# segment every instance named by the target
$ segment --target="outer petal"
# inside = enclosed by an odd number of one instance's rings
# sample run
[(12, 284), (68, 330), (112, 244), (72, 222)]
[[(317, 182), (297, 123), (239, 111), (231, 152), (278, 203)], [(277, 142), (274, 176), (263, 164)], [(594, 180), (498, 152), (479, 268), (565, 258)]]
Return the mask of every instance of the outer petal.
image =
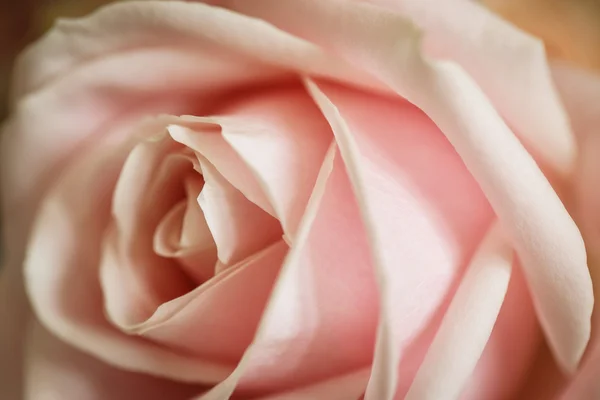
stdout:
[(559, 63), (554, 63), (553, 68), (553, 75), (570, 117), (578, 140), (580, 151), (575, 178), (574, 191), (571, 206), (575, 207), (577, 221), (583, 233), (589, 248), (600, 249), (600, 156), (600, 94), (600, 75)]
[(235, 3), (236, 7), (252, 15), (260, 16), (291, 32), (320, 44), (365, 68), (425, 112), (447, 136), (485, 193), (497, 214), (503, 227), (513, 242), (523, 266), (543, 328), (563, 369), (571, 373), (575, 370), (585, 349), (590, 333), (590, 319), (593, 303), (591, 280), (586, 264), (586, 255), (580, 233), (558, 197), (532, 158), (506, 124), (477, 84), (455, 64), (425, 58), (419, 49), (420, 34), (410, 22), (398, 15), (367, 4), (342, 1), (289, 1), (257, 0)]
[[(554, 77), (563, 98), (579, 140), (581, 152), (573, 189), (571, 206), (584, 236), (588, 250), (590, 271), (593, 281), (596, 300), (600, 299), (600, 147), (600, 76), (564, 65), (558, 64), (553, 67)], [(595, 398), (600, 396), (600, 385), (598, 379), (600, 375), (600, 309), (597, 301), (593, 317), (593, 335), (581, 371), (569, 385), (562, 398), (563, 400)]]
[(455, 61), (474, 79), (507, 122), (541, 164), (566, 177), (573, 171), (576, 155), (576, 144), (570, 129), (568, 117), (563, 108), (553, 84), (543, 45), (540, 40), (518, 29), (473, 1), (455, 0), (369, 0), (374, 3), (384, 5), (408, 17), (423, 30), (423, 50), (428, 56)]
[(200, 386), (189, 385), (152, 377), (147, 375), (120, 370), (80, 352), (57, 339), (36, 323), (29, 332), (28, 339), (28, 349), (26, 363), (26, 393), (22, 399), (30, 400), (49, 399), (74, 400), (129, 400), (133, 398), (148, 400), (154, 400), (164, 399), (166, 392), (171, 400), (188, 399), (192, 396), (207, 389)]

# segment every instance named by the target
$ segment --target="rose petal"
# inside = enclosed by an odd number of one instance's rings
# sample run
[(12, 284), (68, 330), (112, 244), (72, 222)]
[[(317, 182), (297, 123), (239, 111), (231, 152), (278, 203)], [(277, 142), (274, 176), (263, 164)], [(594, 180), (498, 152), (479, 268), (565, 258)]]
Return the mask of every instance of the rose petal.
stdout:
[(172, 137), (192, 148), (209, 160), (221, 174), (249, 199), (280, 220), (287, 237), (292, 240), (315, 182), (319, 167), (331, 138), (330, 130), (318, 111), (301, 86), (256, 91), (252, 96), (240, 97), (235, 104), (230, 104), (215, 117), (184, 117), (181, 123), (186, 123), (187, 129), (175, 126), (170, 128)]
[(232, 185), (237, 189), (250, 201), (272, 216), (277, 216), (271, 203), (261, 186), (261, 182), (236, 152), (226, 142), (221, 133), (225, 124), (221, 119), (217, 122), (211, 117), (194, 117), (188, 116), (174, 120), (172, 125), (167, 128), (172, 139), (195, 151), (198, 157), (204, 158)]
[[(600, 172), (600, 165), (598, 156), (600, 149), (600, 79), (597, 75), (562, 64), (554, 64), (553, 75), (568, 110), (581, 148), (577, 173), (574, 184), (573, 212), (584, 236), (588, 250), (588, 263), (594, 286), (595, 299), (600, 299)], [(565, 400), (595, 398), (600, 396), (600, 386), (598, 378), (600, 374), (600, 308), (596, 302), (592, 324), (592, 337), (581, 370), (561, 398)]]
[[(507, 126), (482, 91), (464, 71), (452, 63), (424, 58), (418, 48), (420, 34), (410, 22), (399, 15), (362, 3), (335, 1), (320, 2), (311, 0), (278, 2), (268, 0), (243, 2), (245, 12), (262, 17), (287, 30), (329, 48), (366, 69), (424, 111), (447, 136), (489, 199), (504, 229), (510, 237), (521, 260), (543, 328), (564, 371), (574, 372), (580, 360), (590, 335), (590, 317), (593, 305), (593, 295), (583, 242), (577, 228), (558, 197), (530, 155)], [(298, 23), (310, 19), (310, 24)]]
[(600, 396), (600, 381), (597, 376), (600, 376), (600, 346), (596, 342), (595, 346), (590, 348), (590, 352), (581, 369), (560, 398), (562, 400), (595, 399)]
[(188, 158), (176, 153), (182, 147), (179, 143), (172, 141), (164, 131), (165, 121), (159, 120), (156, 127), (145, 132), (148, 135), (160, 135), (158, 139), (145, 140), (136, 145), (127, 158), (115, 188), (112, 205), (115, 227), (107, 240), (106, 251), (111, 253), (105, 256), (100, 269), (101, 283), (106, 300), (107, 312), (112, 321), (124, 329), (137, 324), (149, 317), (160, 304), (186, 293), (193, 288), (193, 284), (180, 268), (171, 260), (161, 257), (153, 251), (153, 238), (161, 218), (185, 196), (183, 182), (186, 175), (194, 173), (192, 164)]
[(238, 264), (232, 266), (186, 295), (160, 306), (149, 319), (135, 328), (137, 333), (171, 349), (196, 356), (201, 359), (228, 365), (236, 365), (253, 338), (269, 295), (288, 249), (284, 242), (279, 241)]
[(560, 370), (551, 352), (546, 343), (542, 343), (538, 351), (535, 362), (532, 366), (521, 391), (515, 399), (522, 400), (528, 400), (532, 399), (541, 400), (556, 400), (563, 391), (566, 386), (568, 379)]
[(544, 343), (543, 335), (534, 308), (528, 286), (520, 266), (516, 263), (512, 270), (511, 278), (505, 298), (489, 339), (469, 381), (461, 395), (461, 400), (498, 399), (515, 398), (530, 377), (530, 372), (535, 361), (540, 345)]
[(574, 204), (577, 221), (589, 248), (596, 248), (596, 256), (600, 256), (600, 159), (598, 155), (600, 151), (600, 77), (595, 74), (559, 63), (555, 63), (552, 70), (554, 79), (563, 99), (576, 134), (580, 150), (575, 178), (574, 191)]
[(172, 208), (170, 212), (165, 215), (157, 227), (154, 237), (153, 244), (154, 251), (160, 256), (177, 259), (181, 267), (195, 283), (200, 284), (210, 278), (214, 273), (217, 260), (217, 253), (215, 243), (203, 213), (197, 202), (197, 198), (204, 185), (203, 178), (192, 176), (185, 179), (186, 198)]
[[(400, 353), (407, 353), (406, 342), (415, 340), (420, 330), (425, 329), (437, 312), (447, 302), (447, 297), (490, 220), (491, 212), (486, 200), (457, 155), (436, 126), (414, 106), (403, 100), (392, 100), (370, 96), (327, 84), (315, 84), (307, 80), (308, 88), (330, 122), (349, 172), (367, 230), (381, 293), (382, 314), (373, 370), (366, 398), (385, 399), (395, 397)], [(404, 379), (411, 380), (414, 370), (402, 373)], [(402, 359), (407, 362), (408, 354), (403, 354)]]
[(268, 246), (281, 238), (282, 234), (279, 222), (247, 199), (243, 194), (228, 182), (224, 178), (210, 163), (201, 161), (200, 165), (205, 180), (205, 184), (198, 198), (198, 203), (204, 214), (208, 225), (216, 244), (219, 261), (227, 265), (235, 263)]
[(409, 0), (403, 1), (369, 0), (376, 4), (381, 4), (408, 17), (423, 30), (423, 41), (424, 53), (435, 58), (455, 61), (474, 79), (507, 122), (540, 162), (567, 177), (574, 168), (577, 147), (565, 111), (554, 87), (543, 44), (540, 40), (520, 30), (475, 2), (460, 0)]
[(273, 89), (269, 92), (258, 92), (254, 97), (241, 100), (239, 106), (230, 105), (221, 113), (233, 116), (245, 129), (224, 129), (222, 133), (225, 140), (240, 156), (260, 179), (289, 239), (293, 238), (313, 188), (323, 158), (331, 140), (331, 132), (318, 109), (302, 87)]
[(36, 323), (30, 329), (28, 337), (28, 349), (26, 363), (26, 394), (22, 399), (101, 400), (128, 400), (134, 398), (141, 398), (149, 400), (164, 398), (164, 393), (169, 393), (169, 399), (189, 399), (192, 395), (202, 392), (205, 388), (152, 377), (148, 375), (129, 372), (115, 368), (76, 350), (57, 339)]
[[(368, 365), (372, 355), (377, 314), (376, 290), (369, 261), (368, 248), (351, 190), (340, 159), (335, 157), (335, 147), (331, 147), (326, 157), (295, 242), (284, 264), (255, 337), (234, 373), (201, 398), (205, 400), (227, 398), (233, 393), (265, 393), (285, 391), (348, 374)], [(359, 397), (364, 389), (363, 385), (353, 386), (351, 398)], [(343, 235), (331, 233), (333, 226), (336, 232), (343, 232)], [(280, 360), (293, 360), (284, 364)], [(330, 390), (324, 384), (323, 391)], [(313, 391), (311, 395), (322, 395)]]
[(513, 259), (513, 251), (496, 224), (487, 234), (463, 278), (438, 331), (425, 357), (405, 398), (406, 400), (452, 398), (458, 398), (465, 384), (473, 372), (490, 336), (505, 297), (511, 275)]
[(356, 372), (334, 378), (298, 389), (276, 394), (272, 396), (262, 397), (258, 400), (303, 400), (307, 399), (316, 400), (340, 400), (357, 399), (365, 389), (369, 376), (369, 369), (365, 368)]
[[(107, 5), (88, 17), (71, 20), (62, 19), (44, 39), (30, 47), (19, 62), (21, 71), (16, 80), (15, 95), (21, 96), (68, 75), (74, 70), (105, 56), (136, 48), (163, 47), (172, 48), (172, 43), (179, 43), (182, 47), (191, 46), (197, 52), (211, 49), (211, 56), (207, 61), (215, 60), (214, 50), (226, 55), (243, 55), (263, 64), (269, 64), (284, 68), (336, 77), (352, 82), (364, 80), (354, 78), (361, 75), (347, 65), (310, 43), (294, 37), (258, 20), (219, 8), (200, 3), (148, 1), (133, 2)], [(230, 80), (231, 77), (216, 74), (223, 80)], [(233, 67), (236, 63), (229, 59), (227, 64)], [(263, 37), (262, 41), (254, 41), (253, 37)], [(39, 62), (52, 58), (52, 63)]]
[(59, 338), (81, 350), (115, 367), (127, 370), (147, 373), (180, 381), (216, 383), (230, 372), (230, 367), (211, 363), (188, 356), (175, 353), (163, 347), (136, 337), (125, 335), (108, 322), (103, 314), (101, 289), (98, 274), (101, 240), (110, 219), (111, 198), (106, 194), (112, 192), (122, 165), (133, 144), (120, 142), (109, 136), (106, 141), (97, 143), (94, 150), (81, 155), (61, 178), (45, 198), (34, 227), (25, 266), (26, 285), (31, 303), (41, 322)]

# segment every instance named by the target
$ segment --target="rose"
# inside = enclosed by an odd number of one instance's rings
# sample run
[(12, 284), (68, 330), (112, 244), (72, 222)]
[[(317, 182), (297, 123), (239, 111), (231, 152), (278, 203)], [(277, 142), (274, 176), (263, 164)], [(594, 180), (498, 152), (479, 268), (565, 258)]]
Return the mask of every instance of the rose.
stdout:
[(577, 162), (575, 141), (539, 42), (470, 2), (408, 2), (388, 8), (349, 1), (267, 1), (219, 2), (225, 9), (196, 3), (150, 2), (114, 4), (79, 22), (65, 21), (22, 57), (15, 87), (15, 111), (7, 124), (3, 158), (8, 274), (18, 274), (26, 246), (25, 275), (29, 298), (42, 325), (71, 347), (55, 341), (37, 324), (28, 330), (27, 395), (35, 399), (50, 390), (61, 398), (176, 398), (204, 394), (202, 398), (274, 396), (290, 398), (394, 398), (501, 398), (518, 394), (544, 334), (555, 358), (565, 372), (575, 372), (588, 341), (593, 297), (582, 238), (556, 192), (569, 183)]

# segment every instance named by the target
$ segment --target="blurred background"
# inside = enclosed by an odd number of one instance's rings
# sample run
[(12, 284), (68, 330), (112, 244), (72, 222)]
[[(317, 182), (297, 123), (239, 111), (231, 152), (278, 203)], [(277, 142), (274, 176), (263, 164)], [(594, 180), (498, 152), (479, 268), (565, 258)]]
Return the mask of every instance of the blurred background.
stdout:
[(7, 104), (9, 85), (12, 68), (16, 55), (28, 44), (40, 36), (51, 26), (54, 19), (58, 17), (74, 17), (84, 15), (109, 0), (5, 0), (0, 3), (0, 121), (4, 119), (7, 113)]

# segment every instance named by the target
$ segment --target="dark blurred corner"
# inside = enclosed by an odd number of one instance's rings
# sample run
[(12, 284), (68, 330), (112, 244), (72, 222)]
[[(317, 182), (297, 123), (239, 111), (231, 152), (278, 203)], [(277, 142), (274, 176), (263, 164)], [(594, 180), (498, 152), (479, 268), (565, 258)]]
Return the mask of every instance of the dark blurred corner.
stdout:
[(5, 118), (7, 111), (7, 96), (13, 60), (16, 54), (23, 48), (33, 35), (33, 30), (31, 26), (33, 22), (34, 6), (35, 0), (21, 0), (17, 1), (4, 1), (0, 6), (0, 120)]
[(0, 5), (0, 121), (5, 119), (8, 109), (8, 92), (10, 84), (10, 78), (15, 57), (25, 46), (39, 37), (49, 28), (57, 17), (74, 17), (84, 15), (109, 0), (1, 0)]

